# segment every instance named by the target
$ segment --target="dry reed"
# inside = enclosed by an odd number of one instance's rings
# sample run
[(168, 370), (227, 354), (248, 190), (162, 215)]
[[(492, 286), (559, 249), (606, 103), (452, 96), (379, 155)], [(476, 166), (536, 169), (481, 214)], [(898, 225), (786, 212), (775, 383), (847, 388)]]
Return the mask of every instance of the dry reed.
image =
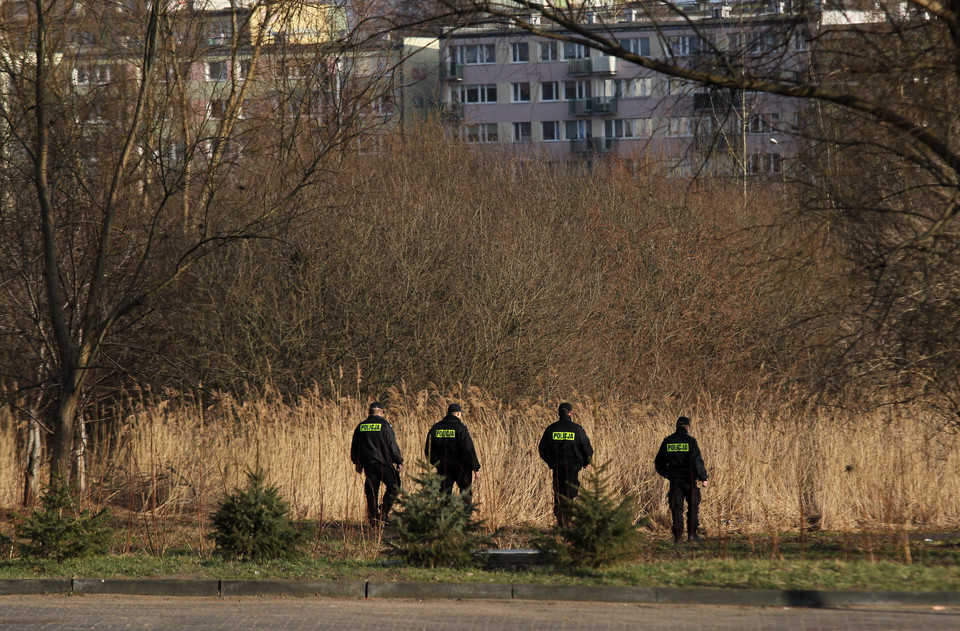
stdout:
[[(859, 533), (871, 530), (897, 533), (916, 528), (955, 529), (960, 523), (960, 457), (956, 436), (936, 431), (909, 414), (877, 413), (856, 418), (815, 408), (764, 406), (702, 399), (682, 412), (695, 420), (693, 432), (701, 444), (713, 484), (705, 491), (701, 520), (709, 533), (779, 533), (809, 528)], [(162, 519), (203, 515), (215, 506), (221, 494), (243, 483), (245, 471), (260, 462), (290, 502), (295, 517), (360, 523), (363, 513), (362, 480), (348, 461), (352, 429), (365, 415), (366, 402), (346, 395), (335, 401), (313, 390), (291, 405), (272, 395), (242, 402), (224, 395), (204, 407), (189, 397), (156, 402), (133, 400), (125, 412), (115, 444), (92, 470), (93, 500), (127, 507), (146, 515), (139, 527), (161, 537)], [(552, 521), (548, 471), (537, 455), (536, 445), (543, 427), (554, 419), (555, 402), (506, 403), (472, 389), (449, 398), (427, 391), (409, 393), (395, 389), (386, 394), (388, 419), (393, 423), (407, 464), (403, 477), (406, 485), (422, 452), (425, 433), (452, 399), (463, 403), (483, 468), (476, 488), (482, 516), (491, 528), (524, 524), (543, 526)], [(650, 515), (661, 528), (668, 524), (664, 483), (653, 471), (652, 460), (662, 438), (671, 431), (678, 411), (668, 405), (638, 404), (573, 397), (574, 415), (592, 437), (598, 461), (610, 461), (617, 493), (634, 492), (639, 496), (638, 515)], [(14, 451), (15, 433), (10, 423), (0, 449), (0, 504), (16, 506), (22, 475)], [(162, 550), (163, 540), (151, 544)]]

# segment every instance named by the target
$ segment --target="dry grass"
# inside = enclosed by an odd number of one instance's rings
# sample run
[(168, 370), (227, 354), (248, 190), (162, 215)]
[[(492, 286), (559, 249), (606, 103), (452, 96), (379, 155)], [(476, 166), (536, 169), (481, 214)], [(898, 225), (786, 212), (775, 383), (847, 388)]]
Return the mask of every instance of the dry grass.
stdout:
[[(669, 406), (573, 398), (575, 418), (588, 429), (600, 461), (610, 461), (617, 492), (635, 491), (639, 498), (638, 514), (650, 515), (661, 528), (668, 523), (664, 493), (666, 484), (653, 472), (652, 457), (680, 411), (692, 417), (713, 482), (704, 493), (702, 522), (709, 533), (779, 533), (806, 528), (851, 532), (900, 532), (914, 528), (956, 529), (960, 522), (960, 456), (956, 435), (937, 433), (909, 414), (856, 417), (797, 407), (703, 400), (682, 411)], [(159, 538), (149, 545), (164, 549), (162, 519), (205, 515), (224, 493), (243, 483), (245, 470), (261, 462), (300, 518), (353, 522), (362, 521), (362, 481), (349, 462), (349, 443), (354, 426), (364, 417), (366, 402), (346, 395), (335, 401), (313, 391), (291, 405), (271, 396), (243, 402), (224, 396), (204, 408), (188, 397), (157, 402), (132, 401), (122, 420), (118, 441), (92, 470), (93, 500), (139, 511), (139, 529)], [(504, 403), (475, 390), (455, 395), (463, 403), (483, 467), (477, 489), (482, 516), (491, 527), (550, 524), (549, 472), (535, 452), (542, 428), (554, 419), (555, 402)], [(393, 391), (384, 397), (408, 466), (403, 477), (406, 484), (422, 451), (425, 432), (441, 416), (448, 399), (434, 392)], [(0, 448), (0, 504), (9, 507), (17, 504), (21, 477), (14, 454), (15, 436), (9, 424)]]

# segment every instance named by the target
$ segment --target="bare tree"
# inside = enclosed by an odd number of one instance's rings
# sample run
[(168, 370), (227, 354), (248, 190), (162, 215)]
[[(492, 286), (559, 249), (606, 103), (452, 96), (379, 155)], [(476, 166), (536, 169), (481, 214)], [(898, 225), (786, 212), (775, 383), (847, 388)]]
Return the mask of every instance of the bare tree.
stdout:
[[(4, 186), (0, 207), (4, 334), (14, 348), (3, 371), (16, 380), (16, 393), (42, 392), (33, 398), (41, 425), (50, 433), (51, 475), (69, 479), (85, 439), (82, 413), (85, 394), (101, 374), (130, 371), (137, 336), (144, 332), (160, 297), (202, 258), (241, 240), (272, 238), (282, 234), (290, 219), (310, 212), (314, 192), (328, 171), (327, 156), (366, 130), (363, 113), (378, 94), (331, 99), (341, 60), (352, 52), (350, 36), (337, 35), (336, 12), (300, 1), (223, 3), (216, 12), (168, 1), (124, 3), (38, 0), (0, 3), (0, 170)], [(289, 107), (292, 94), (299, 103), (310, 107)]]
[[(700, 5), (668, 0), (610, 4), (517, 0), (511, 3), (438, 0), (428, 9), (441, 21), (456, 26), (493, 22), (514, 27), (543, 38), (579, 44), (649, 70), (696, 84), (743, 104), (748, 94), (797, 100), (802, 115), (784, 134), (790, 138), (790, 157), (791, 179), (803, 185), (799, 221), (810, 242), (797, 247), (791, 267), (812, 263), (833, 276), (824, 293), (831, 298), (807, 316), (807, 324), (819, 322), (819, 333), (809, 338), (832, 361), (830, 388), (852, 379), (861, 389), (881, 392), (880, 400), (891, 402), (924, 398), (949, 423), (956, 425), (960, 416), (956, 390), (960, 375), (960, 329), (955, 318), (960, 290), (956, 283), (958, 195), (960, 191), (960, 146), (955, 139), (960, 80), (960, 12), (952, 5), (923, 0), (857, 3), (740, 3)], [(626, 48), (616, 34), (624, 20), (645, 23), (661, 43), (651, 55)], [(743, 115), (726, 128), (730, 134), (750, 120)], [(685, 32), (683, 42), (670, 33)]]

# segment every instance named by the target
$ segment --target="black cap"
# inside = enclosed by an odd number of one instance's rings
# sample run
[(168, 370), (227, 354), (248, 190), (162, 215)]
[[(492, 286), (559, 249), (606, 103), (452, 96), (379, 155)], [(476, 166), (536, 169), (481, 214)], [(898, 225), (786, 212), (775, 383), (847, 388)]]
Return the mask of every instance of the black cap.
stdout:
[(381, 411), (385, 409), (383, 405), (380, 402), (376, 401), (369, 404), (369, 415), (373, 415), (375, 410), (381, 410)]
[(677, 428), (685, 428), (691, 426), (691, 420), (687, 417), (681, 416), (677, 419), (676, 424)]
[(569, 414), (572, 410), (572, 406), (569, 402), (564, 402), (559, 405), (558, 410), (559, 414), (563, 415), (564, 414)]
[(462, 409), (460, 405), (456, 403), (454, 403), (449, 405), (447, 409), (447, 413), (448, 415), (452, 414), (456, 412), (462, 412)]

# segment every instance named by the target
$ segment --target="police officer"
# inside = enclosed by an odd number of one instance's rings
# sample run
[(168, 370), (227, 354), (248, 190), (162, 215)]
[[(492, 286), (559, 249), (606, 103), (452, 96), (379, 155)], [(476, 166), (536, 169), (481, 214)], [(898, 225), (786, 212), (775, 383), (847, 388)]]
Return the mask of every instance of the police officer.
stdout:
[(694, 542), (702, 540), (698, 533), (700, 493), (697, 482), (700, 481), (704, 487), (708, 487), (708, 476), (697, 441), (688, 432), (692, 420), (682, 415), (676, 422), (676, 432), (667, 437), (663, 440), (654, 462), (657, 473), (669, 480), (668, 500), (672, 518), (672, 530), (675, 545), (682, 543), (684, 500), (687, 504), (687, 530), (689, 540)]
[(551, 469), (553, 477), (554, 513), (559, 527), (569, 526), (571, 522), (570, 502), (577, 497), (579, 490), (579, 471), (588, 466), (593, 455), (593, 448), (582, 426), (573, 422), (571, 418), (572, 407), (570, 403), (564, 402), (558, 408), (559, 419), (546, 428), (539, 443), (539, 454)]
[(469, 493), (475, 471), (479, 479), (480, 465), (473, 442), (468, 429), (462, 420), (462, 407), (455, 403), (448, 406), (446, 416), (431, 427), (427, 435), (424, 452), (427, 459), (444, 478), (440, 489), (449, 494), (455, 482), (461, 493)]
[[(399, 491), (401, 470), (403, 461), (393, 428), (384, 417), (384, 409), (381, 403), (375, 402), (370, 404), (367, 418), (356, 427), (353, 435), (351, 447), (351, 459), (358, 472), (366, 475), (364, 488), (369, 522), (373, 525), (385, 522)], [(378, 499), (381, 483), (385, 486), (382, 503), (378, 506)]]

